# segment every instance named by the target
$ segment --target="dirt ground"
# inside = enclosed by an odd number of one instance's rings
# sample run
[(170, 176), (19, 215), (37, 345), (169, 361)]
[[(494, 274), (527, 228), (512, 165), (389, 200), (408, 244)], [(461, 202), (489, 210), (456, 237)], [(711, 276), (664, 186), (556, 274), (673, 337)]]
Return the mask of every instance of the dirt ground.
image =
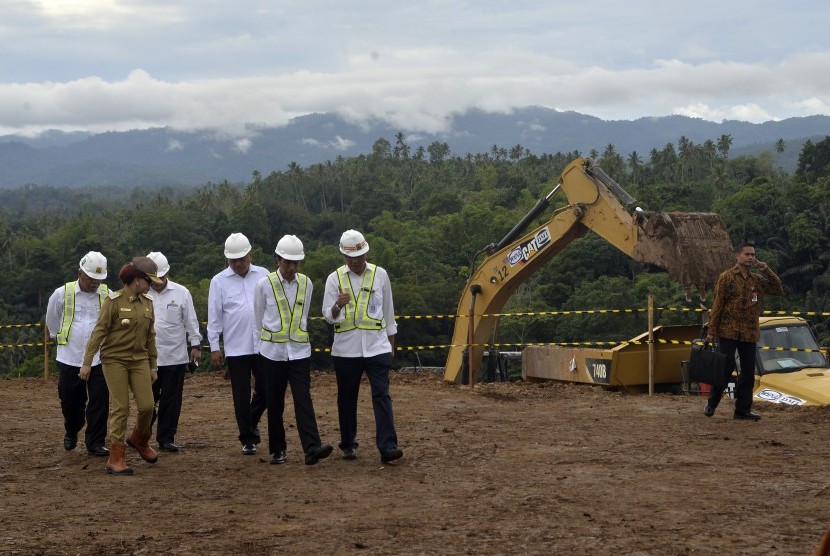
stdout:
[[(147, 465), (128, 449), (135, 477), (106, 476), (103, 458), (88, 457), (82, 445), (68, 454), (62, 447), (63, 432), (55, 378), (0, 380), (0, 554), (531, 554), (810, 554), (830, 522), (830, 408), (796, 408), (755, 404), (764, 419), (756, 424), (731, 419), (732, 402), (726, 399), (712, 419), (702, 416), (703, 400), (697, 397), (628, 395), (583, 385), (520, 383), (465, 386), (447, 385), (436, 374), (395, 372), (392, 387), (399, 439), (406, 456), (395, 465), (381, 463), (373, 446), (374, 428), (367, 383), (361, 388), (359, 459), (345, 462), (336, 454), (314, 466), (304, 466), (289, 399), (286, 409), (289, 445), (287, 465), (269, 465), (264, 443), (256, 456), (242, 456), (236, 437), (229, 383), (216, 373), (195, 374), (186, 380), (184, 405), (177, 440), (184, 448), (179, 454), (161, 454), (158, 464)], [(333, 373), (315, 372), (312, 390), (323, 440), (336, 445), (338, 434)]]

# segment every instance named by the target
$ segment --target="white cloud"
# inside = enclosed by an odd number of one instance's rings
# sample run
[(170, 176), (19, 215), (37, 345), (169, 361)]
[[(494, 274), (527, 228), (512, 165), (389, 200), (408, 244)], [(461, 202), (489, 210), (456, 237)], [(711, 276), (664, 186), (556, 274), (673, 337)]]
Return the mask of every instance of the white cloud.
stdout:
[(152, 24), (156, 25), (180, 20), (181, 16), (176, 7), (162, 3), (112, 0), (22, 0), (18, 2), (18, 9), (25, 10), (34, 21), (43, 26), (55, 26), (65, 31), (88, 33), (89, 32), (106, 32), (111, 29), (123, 26), (142, 26)]
[(243, 154), (247, 153), (249, 149), (253, 146), (253, 142), (247, 138), (242, 138), (234, 141), (234, 149), (239, 152)]
[(338, 135), (332, 143), (333, 148), (339, 151), (345, 151), (354, 146), (357, 143), (354, 141), (349, 139), (343, 138)]
[(339, 151), (345, 151), (355, 145), (355, 141), (341, 137), (338, 134), (333, 140), (327, 141), (321, 141), (311, 138), (306, 138), (301, 141), (303, 144), (317, 147), (333, 149)]
[(799, 102), (794, 103), (792, 109), (800, 113), (811, 114), (830, 114), (830, 101), (827, 99), (821, 99), (813, 97)]
[[(167, 126), (181, 130), (212, 129), (231, 138), (250, 138), (259, 127), (284, 125), (294, 116), (315, 112), (335, 112), (358, 125), (378, 118), (411, 132), (448, 132), (452, 116), (473, 108), (501, 112), (532, 104), (577, 111), (607, 119), (624, 119), (680, 113), (718, 121), (729, 118), (761, 121), (830, 112), (830, 52), (823, 28), (830, 10), (824, 3), (811, 3), (810, 10), (796, 10), (771, 0), (659, 4), (645, 0), (626, 3), (589, 0), (577, 12), (527, 0), (506, 3), (494, 0), (448, 2), (437, 0), (398, 5), (371, 0), (339, 5), (311, 0), (301, 8), (286, 0), (241, 0), (236, 3), (209, 3), (187, 0), (0, 0), (3, 16), (0, 31), (0, 133), (32, 133), (51, 128), (98, 131)], [(323, 147), (342, 150), (349, 140), (337, 137)]]

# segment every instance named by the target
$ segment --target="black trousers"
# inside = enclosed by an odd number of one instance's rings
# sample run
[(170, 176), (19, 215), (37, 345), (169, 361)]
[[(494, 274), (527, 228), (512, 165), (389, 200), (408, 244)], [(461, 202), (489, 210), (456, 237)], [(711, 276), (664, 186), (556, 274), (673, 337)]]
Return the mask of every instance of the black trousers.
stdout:
[(398, 445), (394, 422), (392, 402), (389, 390), (389, 376), (392, 360), (392, 353), (366, 358), (332, 357), (338, 386), (337, 403), (341, 438), (340, 449), (357, 448), (357, 409), (359, 392), (362, 376), (365, 371), (370, 384), (373, 408), (376, 427), (376, 444), (379, 451), (386, 452), (396, 449)]
[(154, 404), (158, 406), (154, 408), (153, 417), (153, 423), (158, 419), (156, 438), (159, 444), (174, 442), (181, 411), (183, 395), (183, 387), (188, 364), (178, 364), (180, 365), (158, 366), (158, 379), (152, 386)]
[[(239, 431), (239, 440), (242, 445), (260, 443), (260, 435), (257, 430), (258, 424), (266, 408), (266, 400), (263, 391), (264, 386), (261, 375), (260, 360), (259, 354), (249, 354), (251, 355), (231, 356), (226, 357), (231, 383), (235, 415)], [(251, 387), (251, 378), (252, 374), (254, 378), (253, 393)]]
[(290, 361), (274, 361), (261, 356), (261, 362), (266, 394), (268, 413), (269, 449), (271, 454), (287, 449), (283, 417), (286, 389), (290, 384), (297, 428), (304, 454), (311, 448), (319, 447), (321, 443), (310, 391), (311, 383), (311, 369), (310, 358)]
[[(735, 389), (735, 413), (741, 413), (751, 411), (754, 383), (756, 356), (756, 342), (745, 342), (723, 338), (719, 338), (719, 351), (727, 356), (726, 376), (729, 377), (736, 368), (736, 352), (740, 361), (740, 370)], [(725, 386), (711, 389), (708, 402), (710, 406), (717, 407), (725, 390)]]
[(93, 366), (87, 383), (79, 378), (80, 367), (71, 366), (57, 361), (57, 366), (59, 370), (58, 390), (66, 433), (75, 437), (86, 423), (85, 442), (87, 449), (98, 446), (104, 446), (107, 432), (107, 421), (109, 406), (109, 393), (103, 373), (102, 365)]

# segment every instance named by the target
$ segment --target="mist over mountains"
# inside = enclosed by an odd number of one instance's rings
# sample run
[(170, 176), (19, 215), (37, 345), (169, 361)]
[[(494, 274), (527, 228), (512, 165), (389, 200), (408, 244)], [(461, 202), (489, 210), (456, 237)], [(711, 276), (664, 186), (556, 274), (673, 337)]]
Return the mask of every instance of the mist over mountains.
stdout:
[[(474, 110), (454, 117), (449, 124), (450, 132), (436, 133), (410, 132), (381, 121), (353, 124), (334, 114), (315, 114), (297, 117), (284, 127), (253, 129), (246, 138), (230, 137), (214, 131), (187, 132), (164, 128), (95, 134), (76, 132), (51, 131), (36, 138), (0, 136), (0, 188), (14, 188), (29, 184), (69, 187), (195, 186), (227, 180), (235, 183), (249, 181), (254, 170), (266, 175), (274, 171), (284, 171), (292, 161), (302, 166), (368, 153), (380, 137), (394, 143), (397, 132), (403, 132), (412, 152), (435, 141), (448, 143), (453, 156), (490, 152), (494, 145), (508, 149), (518, 144), (536, 154), (577, 151), (586, 156), (593, 148), (601, 153), (609, 143), (625, 158), (634, 150), (646, 162), (652, 149), (660, 149), (684, 136), (696, 144), (730, 134), (733, 140), (729, 157), (774, 152), (778, 166), (791, 173), (794, 169), (804, 140), (819, 140), (830, 134), (830, 117), (819, 115), (758, 124), (738, 121), (713, 122), (682, 116), (637, 119), (633, 121), (607, 121), (588, 115), (531, 106), (505, 115)], [(775, 142), (783, 138), (787, 150), (775, 154)]]

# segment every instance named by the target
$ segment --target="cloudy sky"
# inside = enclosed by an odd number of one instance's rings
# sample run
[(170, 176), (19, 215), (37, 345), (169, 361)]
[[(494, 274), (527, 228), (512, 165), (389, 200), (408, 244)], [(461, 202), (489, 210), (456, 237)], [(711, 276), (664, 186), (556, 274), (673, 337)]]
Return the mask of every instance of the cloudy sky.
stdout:
[(473, 107), (502, 113), (518, 106), (539, 105), (615, 119), (682, 114), (717, 121), (732, 119), (758, 122), (830, 112), (830, 3), (825, 0), (632, 0), (534, 1), (524, 0), (324, 1), (239, 0), (0, 0), (0, 134), (33, 134), (45, 129), (104, 131), (166, 126), (187, 129), (215, 129), (243, 135), (247, 126), (281, 125), (294, 116), (315, 112), (336, 112), (354, 121), (380, 117), (405, 130), (445, 131), (450, 116)]

